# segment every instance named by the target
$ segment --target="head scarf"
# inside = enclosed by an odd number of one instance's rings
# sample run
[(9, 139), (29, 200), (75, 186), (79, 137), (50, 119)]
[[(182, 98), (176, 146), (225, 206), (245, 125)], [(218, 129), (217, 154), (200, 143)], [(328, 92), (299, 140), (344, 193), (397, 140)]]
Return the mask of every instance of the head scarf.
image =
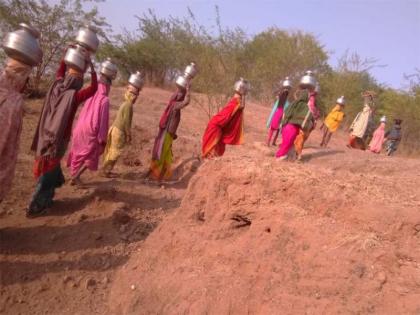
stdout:
[(15, 91), (20, 92), (24, 87), (31, 72), (32, 68), (31, 66), (25, 64), (13, 59), (9, 58), (6, 63), (3, 73), (0, 78), (2, 85), (7, 85), (11, 89)]

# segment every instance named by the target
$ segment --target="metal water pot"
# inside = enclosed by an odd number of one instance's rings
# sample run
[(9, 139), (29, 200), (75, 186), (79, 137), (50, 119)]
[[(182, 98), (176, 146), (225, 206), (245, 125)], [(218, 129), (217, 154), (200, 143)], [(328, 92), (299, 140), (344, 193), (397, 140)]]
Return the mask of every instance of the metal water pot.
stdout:
[(306, 89), (314, 89), (316, 86), (317, 81), (316, 80), (312, 71), (306, 71), (305, 75), (301, 78), (300, 83), (300, 87)]
[(87, 49), (92, 52), (96, 52), (98, 48), (99, 44), (99, 40), (97, 34), (97, 30), (95, 27), (90, 25), (86, 25), (79, 30), (77, 35), (76, 38), (76, 42)]
[(38, 41), (40, 34), (36, 29), (24, 23), (20, 23), (20, 29), (16, 31), (9, 33), (5, 38), (2, 46), (6, 54), (11, 58), (19, 61), (31, 66), (35, 66), (41, 62), (43, 54)]
[(184, 73), (184, 77), (187, 79), (193, 79), (196, 75), (198, 71), (195, 63), (193, 62), (191, 62), (185, 69)]
[(250, 85), (248, 81), (243, 79), (244, 78), (241, 78), (235, 83), (234, 88), (235, 92), (236, 92), (242, 95), (246, 95), (249, 91), (250, 89)]
[(175, 82), (178, 87), (185, 89), (187, 88), (190, 82), (191, 81), (184, 76), (178, 76)]
[(292, 83), (290, 79), (288, 78), (290, 77), (286, 77), (284, 81), (283, 79), (282, 86), (283, 88), (290, 89), (292, 88)]
[(133, 86), (138, 89), (141, 90), (144, 84), (144, 81), (140, 72), (138, 71), (135, 73), (130, 75), (128, 82)]
[(101, 64), (100, 73), (103, 75), (112, 80), (114, 80), (116, 77), (118, 70), (117, 66), (113, 63), (111, 58), (108, 58)]
[(75, 45), (75, 47), (69, 47), (67, 51), (64, 58), (64, 62), (65, 62), (67, 66), (71, 67), (81, 72), (84, 72), (86, 68), (87, 64), (88, 52), (85, 48), (79, 45)]
[(336, 103), (343, 106), (344, 104), (345, 106), (346, 101), (345, 103), (345, 99), (344, 96), (339, 97), (336, 101)]

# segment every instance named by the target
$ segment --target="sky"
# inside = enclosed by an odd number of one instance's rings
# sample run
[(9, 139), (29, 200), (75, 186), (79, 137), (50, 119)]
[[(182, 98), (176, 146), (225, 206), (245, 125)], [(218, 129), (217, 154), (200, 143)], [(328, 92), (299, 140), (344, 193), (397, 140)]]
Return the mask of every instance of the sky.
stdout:
[(381, 83), (394, 88), (404, 88), (408, 85), (403, 74), (412, 74), (416, 69), (420, 69), (420, 0), (273, 0), (227, 0), (223, 1), (201, 0), (145, 0), (141, 1), (127, 0), (108, 0), (101, 3), (95, 3), (102, 16), (106, 17), (116, 34), (124, 29), (135, 31), (138, 25), (135, 15), (141, 15), (152, 8), (158, 17), (172, 16), (177, 17), (186, 17), (188, 7), (193, 11), (199, 23), (209, 27), (215, 26), (215, 5), (219, 7), (222, 26), (231, 28), (239, 27), (245, 30), (250, 36), (256, 34), (272, 26), (287, 30), (300, 30), (314, 34), (329, 53), (330, 57), (329, 63), (333, 66), (337, 65), (337, 61), (347, 50), (356, 52), (364, 58), (374, 58), (378, 60), (377, 64), (386, 66), (372, 69), (371, 74)]

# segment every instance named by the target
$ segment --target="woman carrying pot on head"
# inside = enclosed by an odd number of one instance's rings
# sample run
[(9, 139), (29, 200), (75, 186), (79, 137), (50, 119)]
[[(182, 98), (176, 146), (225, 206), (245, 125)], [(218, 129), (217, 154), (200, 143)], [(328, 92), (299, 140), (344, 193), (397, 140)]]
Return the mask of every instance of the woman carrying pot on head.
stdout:
[(232, 145), (239, 145), (243, 143), (243, 117), (245, 105), (245, 98), (250, 88), (248, 81), (241, 79), (235, 83), (235, 92), (233, 96), (226, 106), (214, 116), (210, 120), (203, 136), (202, 149), (202, 158), (210, 158), (223, 156), (227, 144)]
[(327, 116), (321, 128), (323, 135), (322, 140), (320, 146), (323, 147), (327, 147), (333, 133), (335, 133), (343, 120), (345, 115), (344, 114), (343, 109), (345, 105), (345, 101), (344, 96), (337, 99), (335, 107), (331, 111)]
[[(289, 106), (285, 112), (282, 124), (282, 142), (276, 154), (276, 158), (279, 160), (285, 160), (288, 158), (288, 154), (290, 150), (294, 145), (297, 137), (300, 131), (308, 133), (313, 129), (315, 120), (319, 115), (316, 106), (316, 92), (315, 90), (316, 82), (312, 72), (308, 71), (305, 76), (301, 80), (299, 90), (296, 91), (295, 96), (295, 101)], [(301, 145), (303, 147), (304, 140)]]
[(379, 154), (381, 152), (385, 139), (386, 115), (380, 118), (380, 124), (373, 134), (372, 140), (371, 141), (369, 145), (369, 149), (371, 152)]
[(149, 173), (153, 178), (160, 181), (170, 179), (172, 175), (172, 171), (171, 167), (173, 160), (173, 156), (172, 149), (173, 141), (177, 139), (177, 131), (181, 118), (181, 110), (187, 106), (190, 102), (190, 86), (188, 80), (181, 80), (182, 76), (177, 79), (177, 90), (171, 97), (160, 119), (159, 126), (159, 131), (154, 143), (152, 154), (152, 158)]
[(115, 79), (117, 72), (117, 66), (108, 59), (101, 65), (98, 88), (94, 96), (88, 99), (85, 103), (79, 115), (79, 117), (72, 134), (71, 148), (68, 157), (67, 165), (70, 169), (70, 172), (72, 177), (71, 184), (81, 184), (80, 177), (83, 172), (87, 169), (94, 171), (98, 170), (99, 158), (104, 151), (107, 140), (109, 117), (109, 100), (108, 96), (110, 91), (113, 79)]
[(303, 126), (300, 130), (295, 140), (294, 145), (296, 154), (296, 158), (298, 162), (302, 161), (302, 154), (305, 142), (307, 141), (311, 133), (316, 127), (316, 123), (320, 115), (315, 96), (317, 96), (319, 92), (320, 88), (318, 83), (317, 83), (314, 91), (310, 97), (308, 103), (309, 111), (307, 112), (306, 123), (304, 120)]
[(122, 153), (122, 151), (126, 145), (131, 143), (132, 137), (131, 131), (133, 114), (133, 105), (135, 104), (143, 85), (143, 79), (141, 78), (140, 71), (135, 74), (131, 74), (128, 85), (124, 97), (124, 102), (121, 104), (115, 119), (108, 132), (107, 140), (104, 155), (104, 159), (102, 171), (104, 176), (109, 177), (114, 167)]
[[(96, 73), (88, 52), (79, 46), (69, 46), (65, 57), (62, 61), (56, 75), (56, 79), (50, 87), (46, 97), (31, 148), (35, 153), (35, 161), (33, 170), (37, 183), (33, 196), (27, 211), (27, 216), (35, 216), (41, 214), (52, 205), (55, 193), (55, 189), (62, 186), (65, 180), (62, 171), (60, 163), (65, 154), (70, 139), (73, 121), (79, 105), (94, 95), (97, 89), (97, 78)], [(83, 75), (89, 65), (91, 72), (91, 85), (83, 89)], [(73, 57), (77, 57), (77, 63)]]
[(362, 111), (358, 113), (351, 126), (350, 127), (350, 137), (348, 147), (353, 148), (364, 150), (366, 149), (365, 139), (371, 129), (373, 122), (373, 113), (372, 109), (375, 92), (367, 91), (362, 94), (364, 101), (364, 106)]
[[(278, 95), (271, 114), (267, 122), (267, 126), (269, 129), (267, 140), (267, 146), (271, 145), (275, 146), (279, 134), (281, 121), (283, 117), (284, 111), (288, 106), (288, 102), (287, 98), (292, 87), (291, 82), (287, 76), (282, 83), (282, 88), (279, 90)], [(271, 141), (273, 135), (275, 136), (272, 142)]]
[[(23, 112), (23, 97), (22, 93), (26, 85), (33, 66), (37, 65), (42, 59), (42, 53), (37, 39), (39, 34), (36, 30), (25, 24), (21, 24), (22, 29), (7, 35), (4, 41), (3, 47), (6, 53), (9, 57), (6, 61), (4, 68), (0, 76), (0, 124), (1, 128), (0, 137), (0, 204), (10, 189), (14, 176), (20, 140), (20, 136), (22, 128)], [(19, 42), (27, 44), (23, 47), (19, 46)], [(33, 49), (28, 50), (28, 46)]]

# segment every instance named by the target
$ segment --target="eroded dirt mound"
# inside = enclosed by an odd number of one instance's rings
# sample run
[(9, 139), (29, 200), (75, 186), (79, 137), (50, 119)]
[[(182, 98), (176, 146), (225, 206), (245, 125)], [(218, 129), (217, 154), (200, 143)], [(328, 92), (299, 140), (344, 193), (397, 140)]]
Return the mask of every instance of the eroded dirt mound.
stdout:
[[(252, 146), (244, 146), (241, 151), (224, 158), (205, 162), (191, 182), (179, 209), (166, 218), (119, 272), (112, 288), (109, 304), (115, 314), (148, 314), (152, 313), (173, 314), (302, 314), (339, 313), (416, 314), (420, 313), (420, 195), (418, 189), (420, 178), (412, 172), (420, 166), (417, 161), (410, 161), (391, 177), (379, 177), (374, 173), (358, 173), (346, 168), (339, 171), (333, 161), (330, 165), (281, 163), (265, 157), (263, 152), (255, 153)], [(379, 160), (367, 159), (362, 162), (366, 167), (376, 165)], [(395, 183), (405, 183), (403, 188)], [(384, 158), (380, 163), (389, 163)]]

